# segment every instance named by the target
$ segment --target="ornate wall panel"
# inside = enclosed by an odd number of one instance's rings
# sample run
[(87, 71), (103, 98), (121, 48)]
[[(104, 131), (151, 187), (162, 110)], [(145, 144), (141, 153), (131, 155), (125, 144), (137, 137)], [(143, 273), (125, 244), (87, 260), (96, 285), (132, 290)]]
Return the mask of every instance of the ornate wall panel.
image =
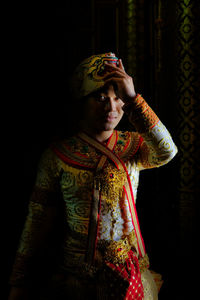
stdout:
[(145, 49), (145, 42), (144, 44), (145, 36), (144, 19), (145, 13), (145, 9), (144, 0), (125, 0), (125, 13), (124, 17), (125, 21), (125, 31), (123, 35), (124, 37), (124, 55), (127, 68), (127, 73), (131, 75), (134, 79), (135, 84), (140, 91), (144, 91), (144, 71)]
[(200, 150), (199, 146), (200, 134), (199, 128), (200, 120), (199, 82), (200, 83), (199, 77), (200, 71), (199, 58), (199, 54), (197, 45), (200, 45), (200, 41), (197, 40), (198, 32), (198, 26), (195, 12), (197, 8), (195, 1), (187, 0), (180, 1), (176, 1), (177, 25), (176, 53), (177, 63), (176, 69), (177, 73), (176, 79), (177, 83), (178, 117), (179, 153), (180, 163), (179, 196), (180, 194), (179, 205), (179, 210), (181, 234), (181, 241), (185, 241), (185, 235), (187, 235), (191, 246), (193, 242), (192, 232), (193, 234), (195, 225), (197, 198), (200, 194), (199, 184), (197, 184), (197, 177), (199, 180), (199, 162)]
[(127, 34), (126, 45), (126, 51), (127, 69), (127, 73), (131, 75), (132, 76), (136, 73), (137, 67), (137, 45), (136, 41), (137, 39), (136, 20), (136, 1), (132, 0), (127, 0), (126, 3), (127, 7), (126, 8), (126, 30)]

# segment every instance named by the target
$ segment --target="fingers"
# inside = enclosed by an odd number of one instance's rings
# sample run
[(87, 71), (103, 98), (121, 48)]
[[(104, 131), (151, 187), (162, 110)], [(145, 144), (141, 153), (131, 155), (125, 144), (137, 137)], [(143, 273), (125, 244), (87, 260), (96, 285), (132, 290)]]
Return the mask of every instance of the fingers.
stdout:
[(107, 83), (120, 82), (121, 82), (121, 78), (115, 77), (111, 76), (113, 77), (110, 77), (106, 79), (104, 79), (104, 82)]
[(125, 73), (125, 71), (124, 67), (122, 63), (122, 61), (123, 60), (119, 59), (119, 66), (116, 66), (116, 65), (105, 61), (105, 64), (108, 69), (113, 70), (117, 70), (123, 73)]
[(124, 67), (121, 59), (119, 59), (119, 68), (125, 71), (125, 68)]
[(125, 74), (117, 70), (110, 72), (106, 75), (105, 75), (103, 79), (106, 80), (112, 77), (115, 78), (125, 78), (126, 77)]

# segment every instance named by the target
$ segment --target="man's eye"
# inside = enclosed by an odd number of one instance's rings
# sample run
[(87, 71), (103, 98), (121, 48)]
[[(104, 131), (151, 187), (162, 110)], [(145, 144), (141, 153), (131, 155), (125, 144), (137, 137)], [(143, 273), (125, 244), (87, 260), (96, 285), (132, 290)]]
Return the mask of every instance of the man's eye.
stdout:
[(100, 102), (104, 102), (106, 99), (106, 97), (102, 95), (101, 95), (96, 99)]

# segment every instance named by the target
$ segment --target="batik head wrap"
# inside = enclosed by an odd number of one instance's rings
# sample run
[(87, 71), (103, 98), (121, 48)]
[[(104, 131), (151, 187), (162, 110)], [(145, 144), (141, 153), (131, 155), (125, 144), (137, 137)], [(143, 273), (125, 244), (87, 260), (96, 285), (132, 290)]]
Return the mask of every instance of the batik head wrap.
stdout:
[(82, 61), (75, 70), (73, 76), (72, 75), (71, 87), (72, 95), (77, 99), (79, 99), (86, 96), (91, 93), (99, 89), (104, 86), (105, 83), (103, 79), (105, 75), (106, 75), (108, 71), (105, 64), (106, 61), (110, 63), (117, 64), (118, 59), (115, 55), (114, 53), (110, 52), (108, 53), (101, 54), (97, 55), (94, 55)]

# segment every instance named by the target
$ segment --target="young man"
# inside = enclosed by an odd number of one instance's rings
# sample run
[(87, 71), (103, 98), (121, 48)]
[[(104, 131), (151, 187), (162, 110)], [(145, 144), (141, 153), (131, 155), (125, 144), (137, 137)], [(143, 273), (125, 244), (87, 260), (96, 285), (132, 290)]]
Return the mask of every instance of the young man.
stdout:
[[(137, 299), (154, 300), (158, 299), (159, 282), (157, 288), (152, 274), (149, 270), (149, 263), (141, 233), (135, 205), (140, 170), (162, 166), (170, 161), (177, 154), (177, 149), (169, 133), (141, 95), (136, 94), (132, 78), (125, 72), (122, 62), (112, 52), (99, 55), (95, 55), (83, 61), (76, 69), (73, 78), (72, 90), (77, 102), (77, 107), (82, 106), (79, 132), (74, 136), (51, 145), (44, 153), (40, 161), (36, 183), (29, 205), (29, 212), (22, 235), (10, 281), (12, 287), (9, 300), (25, 299), (25, 289), (30, 293), (34, 290), (34, 284), (40, 282), (40, 294), (36, 298), (41, 299)], [(115, 130), (125, 111), (130, 121), (136, 127), (136, 132), (121, 132)], [(45, 281), (42, 275), (38, 281), (37, 279), (42, 269), (41, 263), (46, 266), (51, 264), (56, 252), (56, 262), (48, 269), (51, 273)], [(57, 247), (45, 265), (44, 258), (54, 244), (53, 239), (57, 233), (60, 237), (57, 241)], [(57, 226), (58, 222), (62, 228)]]

